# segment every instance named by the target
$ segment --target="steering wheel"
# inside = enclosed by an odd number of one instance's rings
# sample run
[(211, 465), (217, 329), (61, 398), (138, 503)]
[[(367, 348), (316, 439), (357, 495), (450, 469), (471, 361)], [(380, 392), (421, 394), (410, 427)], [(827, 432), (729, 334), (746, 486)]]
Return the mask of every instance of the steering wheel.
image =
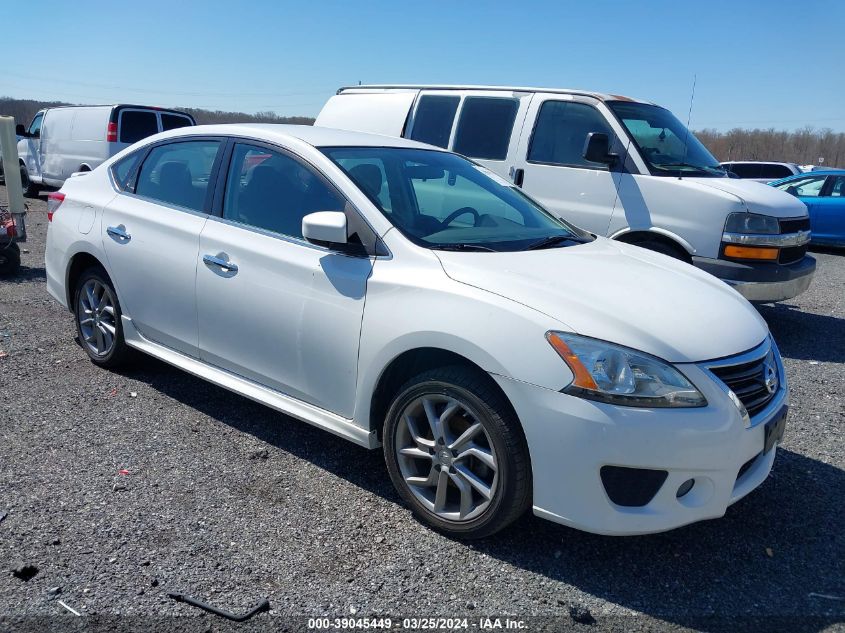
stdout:
[(457, 218), (464, 214), (472, 214), (474, 218), (473, 222), (473, 226), (478, 226), (480, 215), (477, 210), (469, 206), (465, 206), (449, 214), (441, 223), (443, 227), (447, 226)]

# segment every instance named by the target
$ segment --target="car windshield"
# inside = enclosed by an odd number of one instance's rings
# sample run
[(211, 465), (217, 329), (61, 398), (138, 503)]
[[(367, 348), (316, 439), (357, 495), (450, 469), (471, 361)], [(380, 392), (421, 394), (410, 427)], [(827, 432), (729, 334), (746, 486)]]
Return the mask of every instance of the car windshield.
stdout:
[(666, 176), (683, 174), (688, 175), (725, 176), (726, 172), (701, 142), (670, 111), (658, 106), (632, 102), (612, 101), (607, 104), (621, 121), (633, 139), (652, 174)]
[(402, 233), (415, 243), (429, 248), (448, 250), (507, 251), (563, 247), (592, 240), (592, 236), (558, 219), (539, 206), (517, 188), (488, 170), (455, 154), (424, 149), (371, 147), (345, 147), (341, 148), (323, 148), (323, 152), (349, 175), (352, 180)]

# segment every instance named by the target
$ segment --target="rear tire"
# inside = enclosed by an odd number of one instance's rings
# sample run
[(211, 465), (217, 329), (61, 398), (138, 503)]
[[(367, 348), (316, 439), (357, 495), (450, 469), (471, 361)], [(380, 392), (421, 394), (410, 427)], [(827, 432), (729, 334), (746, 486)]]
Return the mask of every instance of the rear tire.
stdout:
[(121, 310), (114, 287), (104, 269), (96, 265), (84, 271), (78, 279), (73, 297), (76, 327), (80, 343), (93, 363), (105, 368), (115, 368), (126, 364), (133, 352), (125, 342), (121, 320)]
[(423, 372), (403, 385), (391, 405), (384, 424), (383, 441), (385, 458), (392, 481), (403, 500), (420, 520), (449, 536), (467, 539), (487, 537), (504, 528), (524, 513), (531, 503), (531, 472), (528, 448), (521, 426), (509, 403), (482, 372), (461, 366), (450, 366)]
[(12, 242), (4, 248), (0, 248), (0, 276), (12, 276), (18, 272), (20, 265), (20, 249), (17, 243)]

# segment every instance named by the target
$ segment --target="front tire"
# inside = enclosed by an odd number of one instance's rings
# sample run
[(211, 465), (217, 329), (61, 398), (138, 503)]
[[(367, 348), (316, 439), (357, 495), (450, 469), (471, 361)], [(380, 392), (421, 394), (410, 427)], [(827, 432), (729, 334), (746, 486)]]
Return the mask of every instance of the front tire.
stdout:
[(37, 185), (30, 180), (26, 166), (22, 164), (20, 166), (20, 175), (23, 193), (24, 196), (29, 197), (37, 197), (39, 189)]
[(451, 536), (461, 538), (482, 538), (501, 530), (522, 515), (529, 506), (531, 498), (531, 473), (528, 449), (521, 427), (509, 403), (482, 372), (459, 366), (425, 371), (401, 387), (388, 412), (384, 425), (383, 442), (385, 458), (392, 481), (404, 501), (422, 521)]
[(121, 310), (114, 287), (104, 270), (99, 266), (86, 269), (78, 279), (74, 296), (74, 309), (76, 326), (80, 344), (94, 363), (102, 367), (114, 368), (126, 364), (131, 354), (131, 349), (125, 343), (121, 320)]
[(666, 255), (673, 258), (689, 263), (689, 257), (687, 253), (680, 248), (679, 248), (658, 240), (642, 240), (644, 241), (634, 242), (633, 244), (642, 248)]

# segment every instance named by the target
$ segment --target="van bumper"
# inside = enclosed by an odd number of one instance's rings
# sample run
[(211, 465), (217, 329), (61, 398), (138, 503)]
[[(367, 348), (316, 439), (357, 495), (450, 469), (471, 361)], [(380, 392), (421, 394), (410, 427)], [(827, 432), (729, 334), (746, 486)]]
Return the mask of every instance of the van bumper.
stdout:
[(771, 302), (794, 298), (808, 289), (816, 269), (816, 260), (808, 255), (796, 262), (788, 264), (770, 262), (755, 263), (745, 262), (738, 262), (700, 257), (693, 257), (693, 265), (721, 279), (733, 287), (749, 301), (760, 302)]

